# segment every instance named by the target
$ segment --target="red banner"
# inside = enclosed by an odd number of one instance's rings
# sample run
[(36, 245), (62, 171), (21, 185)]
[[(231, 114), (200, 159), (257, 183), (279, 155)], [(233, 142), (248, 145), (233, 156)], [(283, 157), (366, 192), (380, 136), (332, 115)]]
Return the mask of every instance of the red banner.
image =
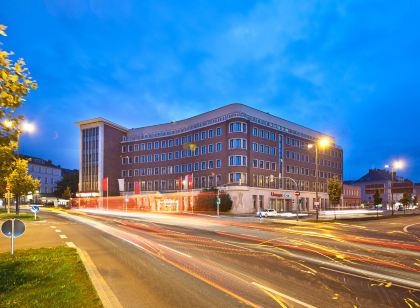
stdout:
[(104, 178), (102, 180), (102, 191), (108, 191), (108, 177)]
[(141, 193), (140, 188), (140, 181), (135, 181), (134, 184), (134, 192), (135, 194), (139, 194)]

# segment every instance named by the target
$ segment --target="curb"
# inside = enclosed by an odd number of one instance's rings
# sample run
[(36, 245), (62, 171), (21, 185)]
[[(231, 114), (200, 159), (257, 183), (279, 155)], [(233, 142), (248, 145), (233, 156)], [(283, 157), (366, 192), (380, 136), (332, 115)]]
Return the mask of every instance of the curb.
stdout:
[(90, 257), (87, 252), (81, 249), (75, 245), (71, 242), (66, 242), (67, 246), (71, 247), (76, 249), (82, 262), (84, 265), (92, 283), (102, 303), (105, 308), (118, 308), (123, 307), (116, 296), (113, 292), (100, 273)]

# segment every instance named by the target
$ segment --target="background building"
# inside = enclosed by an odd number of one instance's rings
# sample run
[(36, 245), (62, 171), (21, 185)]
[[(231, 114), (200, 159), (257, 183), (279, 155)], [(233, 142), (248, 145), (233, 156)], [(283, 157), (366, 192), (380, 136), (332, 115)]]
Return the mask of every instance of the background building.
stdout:
[[(79, 196), (86, 197), (101, 196), (103, 178), (109, 178), (109, 195), (119, 195), (117, 179), (125, 179), (124, 194), (133, 194), (136, 181), (143, 195), (154, 192), (169, 193), (181, 190), (188, 190), (193, 194), (205, 188), (216, 187), (229, 193), (233, 200), (233, 212), (252, 212), (262, 208), (274, 208), (280, 211), (291, 211), (295, 200), (294, 191), (299, 190), (302, 198), (301, 209), (307, 211), (314, 210), (316, 177), (315, 170), (315, 151), (308, 149), (308, 145), (317, 142), (324, 134), (241, 104), (232, 104), (184, 120), (158, 125), (129, 129), (101, 118), (78, 122), (81, 140), (79, 187)], [(328, 149), (319, 149), (319, 195), (321, 208), (329, 207), (326, 179), (336, 176), (342, 180), (343, 168), (343, 149), (335, 144), (334, 138), (330, 137), (332, 144)], [(179, 210), (188, 209), (193, 201), (189, 200), (186, 204), (178, 204)], [(182, 182), (188, 174), (192, 178), (188, 185)]]
[(361, 203), (361, 188), (358, 186), (354, 186), (343, 183), (343, 190), (342, 207), (347, 208), (353, 208), (360, 207)]
[(387, 206), (389, 209), (391, 201), (393, 197), (394, 202), (398, 202), (402, 197), (404, 192), (413, 193), (414, 184), (410, 180), (397, 176), (394, 172), (394, 181), (392, 185), (392, 191), (393, 195), (391, 199), (391, 187), (392, 179), (391, 172), (386, 170), (378, 169), (370, 169), (366, 175), (355, 181), (351, 181), (351, 185), (360, 187), (361, 191), (361, 199), (363, 203), (373, 203), (374, 197), (375, 192), (378, 191), (382, 199), (382, 204)]

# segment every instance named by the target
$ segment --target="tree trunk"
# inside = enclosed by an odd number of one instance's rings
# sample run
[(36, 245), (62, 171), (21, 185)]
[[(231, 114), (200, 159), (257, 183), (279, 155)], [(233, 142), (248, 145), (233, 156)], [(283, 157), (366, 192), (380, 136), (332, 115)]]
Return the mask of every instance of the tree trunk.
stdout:
[(19, 204), (20, 196), (18, 195), (16, 195), (16, 207), (15, 211), (17, 216), (19, 215)]

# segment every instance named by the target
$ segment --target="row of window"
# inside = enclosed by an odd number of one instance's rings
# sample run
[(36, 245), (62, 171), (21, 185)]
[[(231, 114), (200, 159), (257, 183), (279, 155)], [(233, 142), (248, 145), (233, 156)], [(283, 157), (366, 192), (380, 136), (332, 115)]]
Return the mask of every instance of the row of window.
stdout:
[[(286, 165), (286, 172), (289, 173), (294, 174), (298, 174), (302, 175), (315, 177), (316, 176), (316, 172), (313, 168), (313, 170), (308, 170), (310, 169), (306, 168), (295, 166)], [(327, 179), (336, 176), (341, 180), (341, 175), (323, 171), (318, 171), (319, 174), (317, 175), (321, 178), (325, 178)]]
[[(306, 142), (296, 139), (288, 137), (286, 137), (285, 140), (285, 144), (288, 145), (304, 149), (308, 149), (308, 142)], [(338, 150), (333, 148), (329, 148), (325, 149), (319, 149), (320, 154), (327, 155), (329, 156), (338, 158), (339, 156), (341, 159), (342, 154), (341, 151)]]
[(255, 168), (270, 170), (276, 171), (276, 163), (274, 162), (267, 161), (254, 159), (253, 162), (252, 167)]
[(276, 155), (276, 149), (275, 147), (271, 147), (266, 145), (255, 143), (253, 143), (252, 146), (252, 150), (255, 152), (264, 153), (270, 155), (270, 154), (274, 156)]
[(258, 127), (253, 127), (252, 131), (252, 135), (256, 137), (265, 138), (265, 139), (275, 141), (276, 139), (276, 134), (268, 131), (266, 130), (256, 128)]
[(213, 160), (198, 162), (187, 164), (171, 166), (163, 167), (148, 168), (144, 168), (129, 170), (122, 170), (121, 177), (142, 176), (159, 175), (159, 174), (163, 175), (170, 174), (183, 173), (187, 172), (200, 171), (217, 168), (222, 168), (222, 161), (218, 159), (219, 160)]
[(160, 148), (170, 148), (174, 146), (178, 146), (193, 142), (212, 138), (215, 136), (222, 136), (222, 129), (223, 128), (219, 127), (215, 129), (217, 130), (211, 129), (207, 131), (202, 131), (193, 135), (184, 136), (180, 138), (171, 139), (145, 143), (130, 145), (123, 145), (121, 149), (122, 153), (129, 152), (133, 152), (151, 150), (156, 150)]
[(206, 155), (207, 153), (222, 152), (222, 143), (217, 143), (215, 147), (213, 144), (206, 145), (199, 147), (197, 147), (193, 150), (185, 150), (165, 153), (157, 154), (151, 154), (131, 157), (125, 156), (127, 157), (122, 157), (122, 164), (125, 165), (125, 164), (153, 162), (166, 161), (170, 161), (174, 159), (177, 159), (202, 155)]
[[(311, 159), (309, 157), (309, 155), (304, 154), (297, 152), (285, 150), (285, 158), (309, 163), (310, 160), (311, 160), (311, 163), (315, 164), (315, 157), (311, 157)], [(325, 166), (337, 169), (341, 169), (341, 165), (342, 165), (340, 162), (332, 161), (324, 159), (319, 159), (319, 165), (321, 166)]]

